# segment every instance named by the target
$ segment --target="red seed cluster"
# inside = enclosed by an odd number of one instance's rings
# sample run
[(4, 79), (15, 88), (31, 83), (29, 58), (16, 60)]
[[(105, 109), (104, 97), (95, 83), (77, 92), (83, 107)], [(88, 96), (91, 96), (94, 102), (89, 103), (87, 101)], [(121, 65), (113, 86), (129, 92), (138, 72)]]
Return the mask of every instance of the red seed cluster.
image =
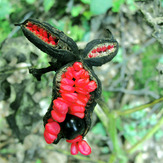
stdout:
[(89, 155), (91, 152), (91, 148), (85, 140), (84, 141), (81, 135), (80, 135), (78, 136), (74, 139), (70, 140), (65, 140), (69, 143), (73, 143), (71, 145), (71, 154), (74, 155), (78, 154), (78, 152), (79, 152), (84, 155)]
[(68, 113), (74, 115), (80, 118), (84, 118), (85, 114), (84, 115), (85, 107), (90, 98), (90, 92), (93, 92), (97, 87), (97, 85), (95, 81), (90, 79), (89, 73), (83, 67), (81, 62), (75, 62), (73, 65), (73, 66), (67, 68), (67, 71), (63, 74), (62, 75), (60, 87), (60, 91), (61, 97), (56, 98), (58, 99), (53, 100), (53, 109), (51, 112), (52, 117), (55, 121), (59, 122), (63, 122), (65, 120), (67, 112)]
[[(89, 73), (83, 67), (81, 62), (75, 62), (72, 67), (68, 67), (66, 72), (62, 74), (61, 78), (60, 89), (59, 93), (60, 92), (61, 96), (56, 99), (53, 100), (53, 104), (51, 113), (51, 117), (52, 118), (48, 119), (48, 122), (45, 126), (45, 130), (44, 135), (46, 142), (50, 144), (51, 143), (56, 139), (58, 134), (60, 131), (60, 127), (58, 123), (56, 122), (62, 122), (65, 120), (66, 116), (67, 113), (78, 117), (82, 119), (85, 115), (85, 108), (91, 96), (89, 92), (93, 92), (97, 87), (97, 85), (95, 81), (90, 79)], [(87, 143), (83, 140), (81, 135), (80, 138), (74, 139), (76, 141), (70, 140), (69, 140), (72, 144), (71, 151), (73, 154), (78, 153), (79, 150), (82, 154), (86, 154), (91, 152), (91, 149)]]
[(41, 27), (37, 25), (30, 22), (29, 21), (26, 25), (27, 30), (28, 29), (36, 35), (42, 40), (47, 43), (53, 45), (57, 45), (58, 39), (55, 37), (51, 35), (51, 34)]
[(101, 47), (98, 47), (94, 49), (89, 53), (88, 57), (91, 58), (98, 56), (99, 54), (103, 52), (108, 52), (106, 51), (110, 50), (114, 48), (114, 45), (109, 45), (107, 46), (105, 45)]

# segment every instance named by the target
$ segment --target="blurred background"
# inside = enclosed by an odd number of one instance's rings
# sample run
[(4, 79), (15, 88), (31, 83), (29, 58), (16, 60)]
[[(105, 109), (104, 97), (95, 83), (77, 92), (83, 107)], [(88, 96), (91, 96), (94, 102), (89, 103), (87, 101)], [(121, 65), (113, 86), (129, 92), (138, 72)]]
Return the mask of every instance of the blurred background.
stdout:
[[(77, 162), (120, 163), (159, 163), (163, 161), (163, 80), (163, 1), (159, 0), (61, 0), (0, 0), (0, 163), (73, 163)], [(69, 36), (75, 40), (80, 48), (84, 48), (88, 42), (103, 35), (103, 31), (108, 27), (116, 39), (119, 43), (119, 51), (116, 57), (110, 62), (100, 67), (94, 68), (95, 72), (101, 80), (103, 89), (102, 95), (92, 117), (92, 127), (86, 137), (86, 139), (92, 148), (92, 154), (86, 157), (82, 155), (70, 156), (70, 145), (63, 140), (56, 145), (49, 145), (45, 143), (43, 135), (44, 128), (42, 118), (46, 112), (51, 100), (52, 82), (55, 72), (51, 72), (43, 75), (41, 81), (37, 81), (29, 72), (28, 68), (32, 66), (39, 68), (47, 67), (50, 60), (48, 56), (37, 48), (25, 38), (19, 27), (13, 25), (22, 22), (29, 18), (35, 18), (49, 23), (55, 27), (63, 31)]]

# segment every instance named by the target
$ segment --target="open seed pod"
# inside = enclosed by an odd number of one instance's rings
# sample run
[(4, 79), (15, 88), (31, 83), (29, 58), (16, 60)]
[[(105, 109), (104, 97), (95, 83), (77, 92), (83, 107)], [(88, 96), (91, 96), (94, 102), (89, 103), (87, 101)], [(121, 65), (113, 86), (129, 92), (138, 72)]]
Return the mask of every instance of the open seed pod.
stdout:
[(86, 65), (80, 61), (76, 61), (68, 64), (63, 67), (56, 72), (53, 82), (54, 86), (53, 87), (52, 97), (52, 101), (47, 113), (44, 117), (44, 121), (45, 127), (50, 119), (58, 123), (60, 127), (60, 132), (54, 140), (53, 143), (57, 143), (61, 138), (65, 138), (69, 140), (74, 139), (79, 136), (82, 136), (82, 138), (86, 135), (90, 128), (91, 124), (91, 115), (93, 111), (96, 104), (95, 100), (100, 97), (101, 93), (101, 84), (99, 80), (92, 70)]
[(117, 54), (118, 50), (118, 43), (112, 36), (111, 38), (105, 39), (97, 39), (92, 41), (88, 43), (83, 51), (83, 56), (85, 64), (86, 63), (90, 66), (100, 66), (105, 63), (111, 61), (116, 54)]
[(78, 48), (76, 44), (71, 38), (66, 35), (61, 31), (51, 26), (50, 24), (46, 23), (42, 23), (37, 20), (33, 19), (27, 19), (26, 21), (21, 24), (17, 24), (15, 25), (20, 25), (24, 34), (27, 38), (30, 41), (41, 50), (46, 53), (55, 58), (61, 62), (67, 63), (74, 60), (78, 58), (79, 57), (74, 54), (78, 54)]

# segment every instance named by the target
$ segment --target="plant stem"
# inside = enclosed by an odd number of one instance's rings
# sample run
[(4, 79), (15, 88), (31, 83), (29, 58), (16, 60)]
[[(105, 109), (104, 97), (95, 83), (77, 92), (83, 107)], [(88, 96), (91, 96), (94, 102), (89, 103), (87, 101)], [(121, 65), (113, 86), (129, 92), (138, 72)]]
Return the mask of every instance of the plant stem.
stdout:
[(115, 115), (120, 116), (124, 116), (135, 112), (138, 111), (142, 110), (148, 107), (151, 107), (153, 105), (163, 101), (163, 97), (160, 98), (155, 100), (149, 103), (136, 107), (132, 108), (133, 109), (129, 109), (122, 111), (115, 111)]
[(163, 124), (163, 116), (154, 127), (140, 140), (134, 145), (129, 149), (128, 148), (127, 153), (131, 154), (132, 153), (136, 150), (138, 146), (139, 146), (145, 141), (151, 137), (152, 137), (152, 136)]

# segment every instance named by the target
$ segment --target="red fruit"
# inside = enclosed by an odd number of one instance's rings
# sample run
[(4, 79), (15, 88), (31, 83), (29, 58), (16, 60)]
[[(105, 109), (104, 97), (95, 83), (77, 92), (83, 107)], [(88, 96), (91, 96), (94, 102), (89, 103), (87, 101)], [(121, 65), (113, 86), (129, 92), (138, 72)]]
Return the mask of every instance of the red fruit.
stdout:
[(82, 119), (84, 118), (85, 114), (83, 113), (78, 113), (69, 111), (69, 114), (76, 116)]
[(37, 25), (33, 25), (32, 29), (33, 27), (33, 30), (36, 30), (34, 31), (38, 30), (38, 26)]
[(60, 89), (64, 91), (67, 91), (73, 93), (75, 90), (75, 88), (69, 85), (63, 84), (61, 84)]
[(63, 122), (65, 120), (66, 116), (66, 114), (61, 114), (57, 112), (54, 110), (52, 110), (51, 113), (52, 118), (56, 121), (59, 122)]
[(78, 98), (76, 102), (75, 100), (75, 104), (80, 105), (85, 107), (87, 102), (86, 102), (83, 100)]
[(40, 35), (43, 35), (43, 28), (40, 28), (39, 31)]
[(80, 93), (84, 95), (86, 95), (90, 93), (86, 90), (80, 87), (75, 87), (75, 91), (78, 93)]
[(45, 130), (44, 131), (44, 135), (45, 141), (49, 144), (53, 143), (56, 138), (57, 138), (57, 135), (53, 135), (49, 133)]
[(78, 71), (82, 69), (83, 67), (81, 62), (75, 62), (73, 65), (75, 71)]
[(93, 57), (92, 53), (89, 53), (88, 57), (91, 58)]
[(81, 75), (80, 78), (89, 78), (89, 74), (88, 71), (84, 71)]
[(64, 100), (71, 102), (75, 102), (77, 99), (77, 93), (63, 93), (62, 96)]
[(54, 99), (56, 100), (53, 100), (53, 105), (54, 103), (53, 108), (54, 110), (61, 114), (66, 114), (68, 111), (68, 106), (66, 102), (65, 104), (65, 102), (58, 99)]
[(58, 135), (60, 131), (60, 125), (56, 122), (52, 121), (54, 122), (48, 123), (45, 125), (45, 130), (49, 133), (53, 135)]
[(48, 123), (53, 122), (55, 121), (51, 118), (50, 117), (47, 121)]
[(90, 52), (95, 53), (97, 52), (97, 49), (94, 49)]
[(53, 37), (50, 35), (49, 37), (49, 41), (54, 41)]
[(43, 30), (43, 34), (42, 35), (47, 38), (48, 36), (48, 34), (46, 30)]
[(81, 76), (85, 71), (86, 70), (82, 69), (81, 70), (77, 72), (78, 71), (74, 71), (73, 74), (73, 75), (75, 79), (79, 79)]
[(61, 84), (65, 84), (68, 85), (73, 86), (75, 82), (73, 80), (66, 78), (62, 78), (61, 80)]
[(65, 73), (65, 77), (69, 79), (73, 79), (73, 72), (72, 71), (68, 71), (66, 72)]
[(78, 147), (77, 143), (72, 143), (71, 146), (71, 154), (74, 155), (78, 154)]
[(55, 45), (56, 45), (55, 41), (50, 41), (50, 44)]
[(66, 142), (70, 143), (74, 143), (78, 142), (82, 140), (82, 136), (80, 135), (75, 138), (70, 140), (66, 140)]
[(78, 99), (85, 102), (86, 104), (89, 100), (89, 98), (91, 95), (89, 97), (89, 93), (88, 95), (84, 95), (80, 94), (78, 95)]
[(91, 153), (91, 148), (85, 140), (81, 140), (83, 141), (78, 142), (78, 150), (79, 150), (81, 154), (86, 155), (92, 154)]
[(93, 80), (89, 82), (89, 84), (84, 87), (84, 90), (87, 90), (89, 92), (93, 92), (97, 87), (97, 85), (95, 81)]
[(71, 105), (69, 109), (70, 113), (71, 112), (83, 113), (85, 111), (85, 107), (78, 105)]
[(83, 87), (89, 83), (89, 78), (86, 78), (82, 79), (77, 79), (75, 82), (75, 86), (78, 86)]

